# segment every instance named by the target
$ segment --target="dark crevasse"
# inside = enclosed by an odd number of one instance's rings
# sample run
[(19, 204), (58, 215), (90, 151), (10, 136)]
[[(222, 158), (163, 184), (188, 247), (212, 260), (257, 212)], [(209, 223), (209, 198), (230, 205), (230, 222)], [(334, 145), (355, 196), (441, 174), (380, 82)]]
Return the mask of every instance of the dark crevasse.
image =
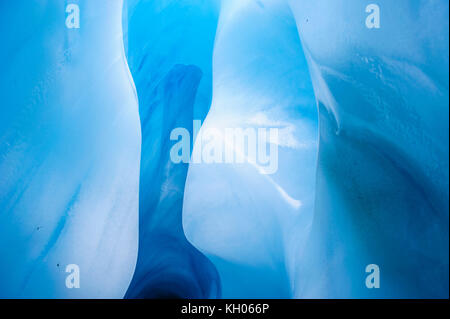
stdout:
[(216, 8), (213, 2), (207, 3), (200, 1), (129, 1), (126, 5), (128, 33), (125, 37), (129, 63), (138, 94), (142, 131), (142, 143), (139, 211), (140, 217), (138, 261), (133, 279), (125, 298), (214, 298), (220, 296), (220, 281), (216, 270), (212, 263), (186, 240), (182, 227), (182, 210), (185, 184), (188, 167), (187, 163), (176, 164), (171, 161), (170, 150), (173, 143), (170, 139), (171, 131), (177, 128), (184, 128), (192, 135), (194, 115), (200, 120), (205, 116), (210, 106), (211, 94), (211, 66), (214, 38), (217, 21), (214, 17)]
[(187, 173), (188, 164), (174, 164), (170, 159), (170, 134), (173, 128), (182, 127), (192, 131), (193, 106), (202, 74), (199, 68), (194, 66), (175, 65), (171, 71), (162, 79), (146, 99), (141, 100), (141, 108), (144, 104), (148, 109), (140, 114), (143, 130), (142, 157), (143, 169), (141, 173), (140, 190), (140, 235), (138, 261), (134, 278), (127, 293), (126, 298), (165, 298), (169, 297), (196, 298), (214, 297), (218, 295), (219, 284), (215, 270), (211, 263), (186, 240), (181, 225), (181, 216), (185, 182)]

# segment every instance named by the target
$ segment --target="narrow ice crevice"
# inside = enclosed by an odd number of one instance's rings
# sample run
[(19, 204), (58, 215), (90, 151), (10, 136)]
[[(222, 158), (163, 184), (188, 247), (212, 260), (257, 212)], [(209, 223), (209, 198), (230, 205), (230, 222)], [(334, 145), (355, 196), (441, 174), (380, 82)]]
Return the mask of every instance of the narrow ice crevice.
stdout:
[(220, 280), (213, 264), (186, 240), (182, 227), (182, 208), (188, 163), (174, 163), (170, 156), (172, 144), (171, 135), (175, 129), (184, 129), (192, 136), (194, 119), (203, 120), (210, 107), (211, 99), (212, 65), (212, 54), (218, 15), (217, 1), (187, 0), (154, 0), (150, 1), (129, 1), (126, 6), (128, 31), (125, 38), (131, 71), (136, 84), (142, 128), (142, 157), (140, 179), (140, 196), (139, 255), (133, 279), (125, 298), (214, 298), (220, 296)]

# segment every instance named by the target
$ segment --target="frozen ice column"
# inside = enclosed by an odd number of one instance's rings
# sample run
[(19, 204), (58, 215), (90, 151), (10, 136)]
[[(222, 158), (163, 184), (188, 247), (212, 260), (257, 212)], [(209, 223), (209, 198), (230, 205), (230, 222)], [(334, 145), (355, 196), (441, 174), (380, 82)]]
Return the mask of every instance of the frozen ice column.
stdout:
[(219, 23), (215, 41), (213, 65), (213, 97), (211, 109), (196, 139), (187, 180), (183, 206), (183, 228), (189, 241), (211, 259), (221, 275), (223, 298), (291, 298), (294, 285), (299, 284), (294, 281), (296, 269), (313, 217), (315, 176), (317, 155), (317, 112), (312, 85), (294, 17), (286, 1), (272, 0), (257, 1), (247, 0), (229, 0), (222, 2)]

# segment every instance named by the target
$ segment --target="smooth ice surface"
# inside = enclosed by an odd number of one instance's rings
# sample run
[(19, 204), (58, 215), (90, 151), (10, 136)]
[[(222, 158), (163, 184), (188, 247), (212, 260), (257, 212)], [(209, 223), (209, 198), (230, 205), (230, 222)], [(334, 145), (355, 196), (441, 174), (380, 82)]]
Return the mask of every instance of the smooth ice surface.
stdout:
[[(19, 0), (0, 2), (0, 28), (2, 35), (0, 93), (0, 298), (120, 298), (124, 296), (134, 270), (137, 255), (138, 223), (138, 192), (140, 149), (140, 128), (136, 96), (124, 54), (122, 35), (122, 1), (69, 1), (80, 5), (81, 15), (81, 29), (66, 29), (66, 1), (36, 1)], [(70, 264), (77, 264), (80, 269), (80, 289), (66, 289), (66, 266)]]

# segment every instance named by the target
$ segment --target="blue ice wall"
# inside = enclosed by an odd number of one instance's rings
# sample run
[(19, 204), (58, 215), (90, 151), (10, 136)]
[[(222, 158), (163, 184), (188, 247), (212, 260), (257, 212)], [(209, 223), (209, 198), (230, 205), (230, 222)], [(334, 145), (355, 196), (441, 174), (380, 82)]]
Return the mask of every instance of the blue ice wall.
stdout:
[(218, 6), (214, 1), (184, 0), (168, 1), (150, 0), (148, 1), (130, 1), (126, 7), (128, 14), (128, 33), (127, 37), (130, 66), (137, 88), (143, 136), (142, 145), (142, 161), (140, 179), (140, 214), (139, 257), (133, 281), (127, 292), (126, 298), (212, 298), (220, 296), (220, 281), (214, 265), (186, 240), (182, 227), (182, 210), (188, 163), (175, 164), (170, 158), (170, 151), (173, 143), (170, 139), (172, 130), (182, 127), (192, 133), (194, 118), (203, 119), (208, 111), (211, 103), (212, 61), (213, 45), (217, 26)]
[[(140, 126), (136, 96), (125, 58), (122, 37), (122, 1), (69, 1), (79, 5), (81, 13), (80, 29), (66, 29), (66, 1), (0, 1), (0, 28), (2, 36), (0, 91), (0, 298), (122, 298), (132, 278), (137, 255), (138, 233), (138, 193), (140, 150)], [(80, 272), (80, 289), (66, 288), (66, 267), (69, 263), (78, 265)]]
[[(320, 114), (320, 148), (317, 179), (315, 218), (305, 253), (298, 266), (301, 284), (296, 291), (296, 297), (331, 298), (429, 298), (433, 297), (448, 298), (449, 267), (448, 136), (449, 89), (448, 82), (448, 0), (412, 1), (404, 0), (352, 1), (351, 5), (345, 0), (313, 1), (290, 0), (295, 15), (310, 67)], [(380, 289), (366, 289), (364, 268), (369, 264), (378, 264), (381, 275)], [(366, 6), (375, 1), (380, 7), (380, 29), (366, 28)]]

